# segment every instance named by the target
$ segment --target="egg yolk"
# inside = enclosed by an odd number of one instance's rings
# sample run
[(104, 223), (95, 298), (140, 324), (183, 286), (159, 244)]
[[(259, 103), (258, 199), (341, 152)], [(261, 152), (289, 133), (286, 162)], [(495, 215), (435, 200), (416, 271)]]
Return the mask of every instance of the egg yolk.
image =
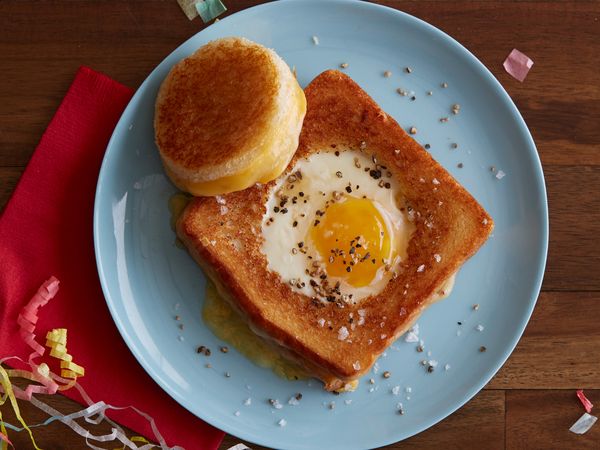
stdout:
[(311, 239), (316, 249), (324, 262), (327, 275), (341, 278), (354, 287), (361, 287), (369, 285), (376, 276), (379, 269), (392, 261), (393, 254), (392, 239), (382, 215), (370, 199), (347, 197), (343, 201), (330, 205), (324, 213), (318, 214), (311, 232)]

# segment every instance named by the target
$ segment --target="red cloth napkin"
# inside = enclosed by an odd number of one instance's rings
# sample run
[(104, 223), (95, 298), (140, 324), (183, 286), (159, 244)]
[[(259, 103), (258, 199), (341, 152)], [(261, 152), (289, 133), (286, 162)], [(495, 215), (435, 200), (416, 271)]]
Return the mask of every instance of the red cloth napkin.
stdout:
[[(86, 376), (79, 381), (95, 402), (101, 400), (116, 406), (133, 405), (154, 417), (161, 433), (170, 445), (178, 445), (191, 449), (216, 449), (224, 434), (200, 420), (177, 404), (148, 376), (127, 348), (111, 318), (102, 293), (97, 274), (93, 244), (92, 220), (95, 190), (101, 161), (109, 138), (124, 108), (132, 95), (132, 90), (89, 68), (82, 67), (45, 133), (0, 220), (0, 357), (12, 355), (26, 357), (30, 352), (18, 335), (17, 315), (42, 283), (53, 274), (60, 280), (60, 289), (56, 297), (41, 310), (37, 329), (38, 341), (43, 343), (46, 331), (53, 328), (63, 327), (68, 329), (68, 347), (76, 362), (86, 368)], [(144, 418), (126, 411), (108, 414), (122, 424), (150, 438), (154, 435)], [(64, 394), (77, 399), (74, 388)]]

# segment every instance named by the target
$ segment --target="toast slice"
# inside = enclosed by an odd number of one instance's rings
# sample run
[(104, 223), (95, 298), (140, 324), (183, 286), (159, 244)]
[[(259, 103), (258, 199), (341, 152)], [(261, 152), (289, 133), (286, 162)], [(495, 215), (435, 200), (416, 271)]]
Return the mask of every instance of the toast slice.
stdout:
[[(391, 172), (411, 210), (414, 231), (408, 244), (407, 256), (401, 263), (400, 269), (379, 294), (365, 298), (356, 305), (321, 302), (296, 292), (274, 272), (269, 270), (266, 257), (261, 251), (261, 225), (269, 193), (277, 181), (220, 197), (193, 199), (177, 222), (177, 233), (195, 259), (214, 282), (222, 296), (238, 311), (256, 333), (275, 344), (289, 358), (299, 363), (312, 375), (322, 380), (327, 390), (336, 390), (366, 373), (381, 353), (411, 326), (426, 307), (439, 298), (438, 292), (485, 241), (493, 229), (493, 220), (470, 194), (361, 89), (352, 79), (338, 71), (326, 71), (315, 78), (305, 89), (308, 107), (297, 152), (282, 177), (288, 176), (298, 160), (319, 151), (348, 149), (366, 152)], [(351, 316), (358, 317), (360, 311), (362, 325), (350, 327)], [(348, 339), (338, 339), (341, 328), (349, 329)]]

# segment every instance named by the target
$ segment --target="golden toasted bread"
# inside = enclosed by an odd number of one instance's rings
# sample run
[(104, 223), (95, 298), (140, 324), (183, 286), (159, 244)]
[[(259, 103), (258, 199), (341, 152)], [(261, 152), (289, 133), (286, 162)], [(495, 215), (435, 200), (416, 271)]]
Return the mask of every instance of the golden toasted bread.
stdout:
[(306, 107), (304, 94), (286, 63), (273, 51), (244, 38), (223, 38), (209, 43), (175, 65), (161, 85), (155, 107), (155, 138), (166, 172), (177, 187), (195, 195), (216, 195), (247, 188), (257, 182), (267, 182), (277, 177), (285, 168), (295, 152)]
[[(290, 358), (302, 364), (312, 375), (323, 380), (327, 389), (335, 390), (366, 373), (377, 358), (394, 340), (406, 331), (426, 307), (436, 300), (438, 292), (467, 259), (477, 251), (493, 229), (492, 219), (469, 193), (388, 115), (349, 77), (337, 71), (326, 71), (313, 80), (305, 90), (308, 107), (297, 152), (282, 177), (289, 176), (297, 161), (319, 151), (359, 151), (376, 158), (399, 184), (407, 205), (411, 207), (414, 230), (408, 244), (407, 255), (396, 274), (379, 294), (368, 297), (357, 303), (323, 302), (297, 292), (275, 272), (268, 269), (268, 260), (261, 251), (261, 226), (269, 193), (275, 182), (254, 187), (219, 198), (197, 198), (190, 203), (177, 223), (177, 233), (195, 259), (215, 283), (221, 293), (248, 322), (256, 333), (277, 343)], [(360, 315), (361, 326), (349, 325)]]

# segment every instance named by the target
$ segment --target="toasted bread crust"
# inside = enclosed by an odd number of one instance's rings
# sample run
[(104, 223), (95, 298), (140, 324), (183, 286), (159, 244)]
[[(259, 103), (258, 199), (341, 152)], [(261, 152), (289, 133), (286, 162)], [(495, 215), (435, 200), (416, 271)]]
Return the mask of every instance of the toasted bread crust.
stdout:
[[(277, 274), (268, 270), (266, 258), (261, 252), (261, 224), (269, 191), (274, 182), (224, 196), (228, 212), (222, 215), (220, 206), (213, 198), (199, 198), (190, 203), (177, 224), (178, 234), (200, 265), (211, 268), (208, 274), (229, 291), (231, 299), (251, 324), (315, 368), (315, 375), (325, 381), (327, 389), (335, 389), (367, 372), (378, 356), (399, 336), (405, 332), (431, 302), (434, 292), (481, 246), (493, 229), (493, 221), (472, 196), (389, 116), (351, 79), (338, 71), (327, 71), (315, 78), (305, 90), (308, 106), (298, 150), (283, 176), (291, 170), (298, 159), (319, 151), (338, 149), (354, 149), (374, 156), (391, 171), (408, 203), (413, 209), (416, 229), (409, 243), (407, 259), (402, 262), (399, 273), (379, 295), (362, 300), (358, 305), (317, 304), (307, 297), (292, 291)], [(338, 331), (343, 325), (349, 329), (348, 316), (359, 309), (365, 310), (365, 324), (350, 331), (348, 339), (338, 340)], [(317, 323), (321, 318), (331, 322), (331, 327), (320, 327)], [(433, 255), (442, 255), (438, 263)]]
[[(262, 158), (270, 164), (278, 163), (281, 172), (295, 152), (305, 109), (304, 95), (288, 66), (274, 51), (243, 38), (223, 38), (209, 43), (175, 65), (162, 83), (156, 100), (154, 124), (156, 143), (167, 172), (175, 184), (184, 190), (190, 190), (189, 186), (237, 176), (252, 168), (252, 163)], [(255, 179), (250, 176), (245, 188), (260, 180), (263, 175), (258, 167)]]

